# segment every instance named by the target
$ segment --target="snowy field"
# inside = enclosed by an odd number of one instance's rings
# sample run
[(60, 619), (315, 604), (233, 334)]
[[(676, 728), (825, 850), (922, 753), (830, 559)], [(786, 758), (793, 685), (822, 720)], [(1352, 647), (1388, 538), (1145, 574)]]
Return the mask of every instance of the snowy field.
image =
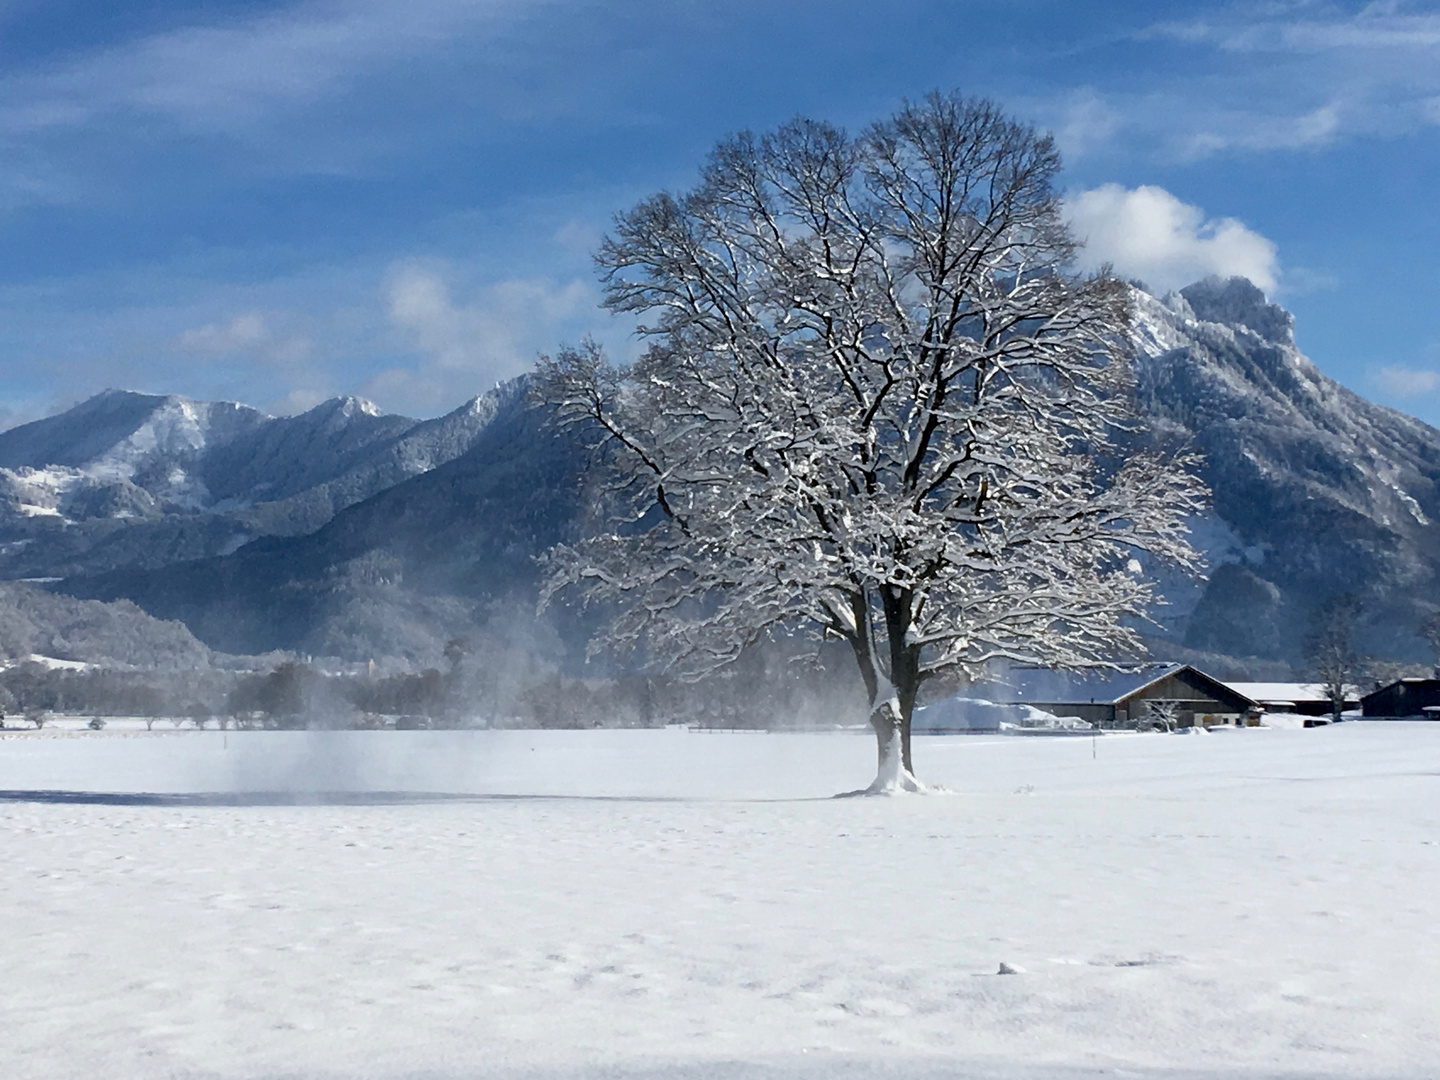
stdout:
[(873, 742), (862, 736), (619, 732), (29, 732), (0, 734), (0, 1078), (152, 1078), (756, 1078), (1407, 1077), (1440, 1077), (1440, 724), (1350, 724), (1334, 728), (1088, 738), (937, 737), (916, 739), (918, 772), (950, 795), (833, 800), (874, 776)]

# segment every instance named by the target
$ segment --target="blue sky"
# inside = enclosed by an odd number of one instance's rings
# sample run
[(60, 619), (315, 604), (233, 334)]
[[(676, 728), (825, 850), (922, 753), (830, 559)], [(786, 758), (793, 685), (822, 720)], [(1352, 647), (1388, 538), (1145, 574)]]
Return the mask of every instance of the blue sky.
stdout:
[(656, 189), (685, 187), (715, 140), (739, 128), (765, 129), (803, 112), (857, 128), (934, 87), (993, 97), (1019, 117), (1056, 132), (1068, 162), (1063, 187), (1097, 254), (1159, 287), (1217, 272), (1245, 272), (1296, 313), (1298, 341), (1323, 369), (1361, 393), (1440, 425), (1440, 8), (1433, 4), (1000, 2), (600, 3), (577, 0), (322, 0), (311, 2), (0, 0), (0, 428), (46, 414), (108, 386), (235, 400), (286, 413), (339, 393), (362, 393), (387, 410), (433, 416), (529, 366), (536, 353), (591, 331), (625, 354), (627, 331), (601, 312), (588, 254), (614, 214)]

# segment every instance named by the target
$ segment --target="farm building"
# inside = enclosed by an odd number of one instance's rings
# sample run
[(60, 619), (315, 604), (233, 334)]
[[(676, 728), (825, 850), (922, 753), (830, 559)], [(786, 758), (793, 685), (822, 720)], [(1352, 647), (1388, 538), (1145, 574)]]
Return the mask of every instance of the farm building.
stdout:
[(1076, 673), (1037, 668), (1011, 668), (1002, 678), (972, 685), (963, 696), (1007, 704), (1031, 706), (1059, 716), (1074, 716), (1100, 727), (1130, 726), (1157, 713), (1168, 714), (1178, 726), (1240, 724), (1260, 713), (1258, 702), (1189, 665), (1153, 664), (1127, 670)]
[[(1228, 681), (1224, 684), (1234, 691), (1260, 704), (1266, 712), (1278, 712), (1317, 717), (1328, 716), (1332, 713), (1332, 706), (1323, 684), (1316, 683), (1254, 682), (1238, 682)], [(1356, 709), (1360, 707), (1360, 687), (1346, 686), (1343, 709)]]
[(1366, 719), (1402, 719), (1420, 718), (1440, 720), (1440, 678), (1404, 678), (1364, 696), (1361, 700), (1361, 710)]

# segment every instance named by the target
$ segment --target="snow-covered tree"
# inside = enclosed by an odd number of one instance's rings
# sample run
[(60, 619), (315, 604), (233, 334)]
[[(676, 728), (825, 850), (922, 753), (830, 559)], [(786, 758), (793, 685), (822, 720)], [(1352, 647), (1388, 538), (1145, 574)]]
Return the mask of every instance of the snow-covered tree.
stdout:
[(920, 686), (941, 672), (972, 676), (994, 659), (1078, 667), (1108, 661), (1140, 644), (1129, 622), (1155, 598), (1135, 556), (1142, 552), (1194, 568), (1184, 522), (1206, 495), (1183, 461), (1114, 447), (1129, 426), (1126, 287), (1109, 276), (1069, 274), (1075, 251), (1052, 186), (1060, 163), (1051, 139), (1007, 118), (991, 102), (935, 94), (856, 136), (804, 118), (763, 136), (743, 134), (718, 144), (692, 192), (653, 195), (622, 216), (598, 252), (610, 309), (636, 315), (649, 348), (633, 366), (613, 367), (592, 342), (540, 363), (539, 394), (562, 424), (591, 433), (614, 478), (609, 495), (624, 512), (616, 529), (549, 553), (547, 599), (568, 586), (616, 611), (601, 644), (639, 650), (676, 673), (698, 675), (730, 662), (764, 634), (807, 630), (848, 642), (868, 693), (880, 764), (873, 791), (915, 787), (908, 728)]

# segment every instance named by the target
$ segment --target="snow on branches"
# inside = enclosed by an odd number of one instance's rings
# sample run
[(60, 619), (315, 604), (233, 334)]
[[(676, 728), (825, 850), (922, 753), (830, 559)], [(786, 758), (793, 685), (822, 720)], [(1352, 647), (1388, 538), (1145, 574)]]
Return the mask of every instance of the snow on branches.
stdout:
[(942, 671), (973, 675), (995, 658), (1070, 667), (1103, 662), (1139, 646), (1129, 622), (1157, 598), (1134, 566), (1137, 551), (1196, 569), (1184, 522), (1206, 498), (1188, 459), (1116, 450), (1131, 421), (1125, 351), (1130, 317), (1125, 286), (1107, 275), (1068, 274), (1075, 250), (1051, 186), (1060, 163), (1050, 138), (1011, 121), (989, 102), (935, 94), (856, 137), (804, 118), (764, 136), (742, 134), (718, 145), (692, 192), (653, 195), (622, 216), (598, 253), (610, 309), (637, 314), (648, 349), (632, 367), (612, 367), (592, 342), (542, 362), (538, 390), (560, 423), (592, 433), (609, 466), (624, 522), (611, 531), (549, 553), (547, 599), (568, 586), (616, 610), (606, 643), (621, 650), (640, 647), (678, 673), (701, 674), (729, 662), (766, 631), (806, 628), (850, 643), (870, 697), (884, 777), (892, 787), (912, 785), (908, 724), (920, 685)]

